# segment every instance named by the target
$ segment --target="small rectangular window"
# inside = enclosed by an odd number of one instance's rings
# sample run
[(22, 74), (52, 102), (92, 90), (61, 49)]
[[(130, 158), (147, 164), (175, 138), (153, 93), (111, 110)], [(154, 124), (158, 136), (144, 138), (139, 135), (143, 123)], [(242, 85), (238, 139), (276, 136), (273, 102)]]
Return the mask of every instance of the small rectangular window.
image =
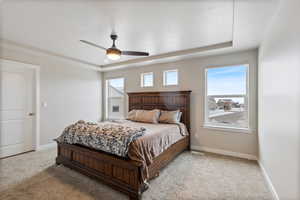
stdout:
[(163, 80), (164, 86), (178, 85), (178, 70), (176, 69), (174, 70), (168, 70), (163, 72)]
[(248, 109), (249, 104), (248, 99), (249, 99), (248, 92), (248, 65), (240, 65), (236, 66), (220, 67), (206, 69), (206, 91), (205, 126), (212, 126), (230, 128), (238, 128), (249, 129), (249, 118), (248, 114), (249, 108)]
[(145, 73), (142, 73), (141, 76), (141, 87), (153, 87), (153, 72), (149, 72)]

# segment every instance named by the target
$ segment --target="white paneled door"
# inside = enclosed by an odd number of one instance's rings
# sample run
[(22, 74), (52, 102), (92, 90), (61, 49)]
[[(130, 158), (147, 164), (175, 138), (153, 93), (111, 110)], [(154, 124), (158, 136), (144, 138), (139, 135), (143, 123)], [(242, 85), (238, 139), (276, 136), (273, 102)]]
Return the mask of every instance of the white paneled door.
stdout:
[(28, 151), (33, 150), (34, 130), (35, 113), (34, 106), (35, 100), (34, 95), (35, 91), (34, 78), (34, 69), (26, 67), (16, 62), (3, 62), (0, 60), (0, 123), (0, 158), (17, 154)]

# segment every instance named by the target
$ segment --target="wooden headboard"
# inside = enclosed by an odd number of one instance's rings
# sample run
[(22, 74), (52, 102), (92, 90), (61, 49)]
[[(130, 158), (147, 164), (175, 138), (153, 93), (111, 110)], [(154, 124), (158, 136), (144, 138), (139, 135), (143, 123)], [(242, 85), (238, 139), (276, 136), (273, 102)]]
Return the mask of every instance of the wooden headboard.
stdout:
[(166, 92), (139, 92), (127, 93), (129, 98), (129, 111), (135, 109), (140, 109), (149, 110), (153, 109), (170, 110), (180, 110), (182, 113), (181, 122), (185, 124), (189, 131), (190, 129), (190, 95), (191, 91), (176, 91), (168, 92), (170, 91)]

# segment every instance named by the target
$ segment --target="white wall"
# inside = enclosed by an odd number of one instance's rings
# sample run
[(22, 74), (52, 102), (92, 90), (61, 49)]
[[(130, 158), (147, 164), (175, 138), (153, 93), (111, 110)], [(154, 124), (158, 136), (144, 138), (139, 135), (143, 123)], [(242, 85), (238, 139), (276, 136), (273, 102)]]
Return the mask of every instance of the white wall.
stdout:
[[(253, 50), (230, 54), (224, 55), (204, 57), (195, 59), (185, 60), (169, 63), (151, 65), (139, 67), (134, 67), (106, 72), (104, 74), (104, 79), (107, 79), (115, 77), (125, 77), (125, 92), (150, 91), (183, 90), (192, 90), (191, 99), (191, 116), (192, 148), (196, 149), (203, 148), (210, 148), (236, 152), (245, 154), (249, 154), (253, 156), (257, 156), (257, 148), (256, 117), (256, 92), (257, 49)], [(254, 130), (253, 133), (247, 133), (224, 131), (220, 131), (204, 128), (203, 129), (204, 115), (205, 73), (205, 68), (209, 66), (217, 66), (239, 64), (244, 64), (249, 62), (250, 66), (250, 75), (252, 79), (250, 86), (251, 105), (250, 106), (251, 111), (250, 121), (251, 125)], [(168, 69), (179, 69), (179, 86), (163, 87), (163, 71)], [(154, 72), (154, 87), (150, 88), (140, 88), (140, 74), (144, 72)], [(126, 105), (128, 104), (126, 100)]]
[(47, 102), (47, 108), (40, 106), (40, 143), (41, 145), (53, 142), (53, 139), (60, 135), (65, 127), (71, 123), (81, 119), (95, 121), (100, 120), (101, 112), (100, 100), (101, 94), (101, 77), (100, 73), (92, 69), (87, 68), (85, 65), (57, 57), (47, 55), (12, 46), (6, 46), (1, 48), (1, 57), (5, 59), (24, 62), (40, 66), (40, 96), (41, 102)]
[(300, 6), (300, 0), (282, 0), (280, 6), (279, 11), (273, 20), (269, 28), (266, 36), (259, 50), (259, 147), (259, 155), (261, 164), (265, 169), (280, 199), (285, 200), (300, 200), (300, 109), (300, 14), (299, 10)]

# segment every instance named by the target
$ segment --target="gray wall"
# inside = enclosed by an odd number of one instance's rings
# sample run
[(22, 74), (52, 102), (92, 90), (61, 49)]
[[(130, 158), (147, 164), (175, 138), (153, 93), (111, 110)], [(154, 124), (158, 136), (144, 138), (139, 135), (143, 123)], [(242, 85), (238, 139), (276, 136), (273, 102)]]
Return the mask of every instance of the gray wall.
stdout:
[(300, 0), (282, 0), (279, 11), (273, 20), (259, 51), (259, 147), (260, 162), (265, 169), (280, 199), (285, 200), (300, 200), (300, 101), (300, 23), (299, 25), (300, 14), (299, 10), (300, 6)]
[[(103, 76), (103, 80), (115, 77), (125, 77), (125, 92), (148, 91), (184, 90), (192, 90), (191, 103), (191, 116), (192, 148), (196, 149), (205, 148), (210, 148), (236, 152), (256, 156), (257, 154), (256, 109), (256, 98), (257, 100), (256, 91), (257, 49), (253, 50), (230, 54), (192, 59), (169, 63), (151, 65), (138, 67), (134, 67), (105, 72)], [(205, 76), (204, 72), (206, 67), (239, 64), (244, 64), (249, 62), (251, 80), (250, 89), (251, 103), (250, 107), (251, 111), (250, 116), (250, 121), (253, 131), (252, 133), (245, 133), (229, 131), (212, 130), (212, 129), (203, 128), (204, 116), (204, 100), (205, 88), (204, 84), (205, 80)], [(179, 86), (163, 86), (163, 76), (162, 71), (169, 69), (179, 69)], [(154, 72), (154, 87), (150, 88), (140, 88), (140, 74), (143, 72)], [(128, 105), (127, 100), (126, 101), (126, 105)]]
[(1, 58), (28, 63), (40, 66), (40, 106), (42, 102), (47, 102), (48, 106), (46, 107), (40, 107), (40, 143), (41, 145), (53, 142), (53, 139), (60, 135), (65, 127), (71, 123), (81, 119), (95, 121), (100, 120), (101, 112), (100, 100), (101, 98), (101, 76), (99, 72), (88, 68), (85, 65), (57, 57), (44, 55), (44, 54), (31, 51), (13, 46), (1, 47)]

